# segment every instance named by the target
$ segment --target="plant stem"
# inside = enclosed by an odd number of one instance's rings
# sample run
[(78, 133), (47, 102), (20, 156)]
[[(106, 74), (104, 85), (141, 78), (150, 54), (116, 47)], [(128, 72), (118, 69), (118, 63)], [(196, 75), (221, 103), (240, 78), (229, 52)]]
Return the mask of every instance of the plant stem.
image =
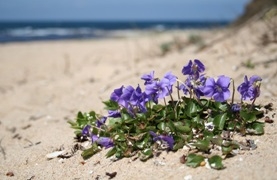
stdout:
[(179, 102), (181, 98), (180, 96), (179, 83), (178, 79), (177, 81), (177, 94)]
[(168, 87), (167, 88), (167, 89), (169, 93), (172, 103), (174, 102), (174, 100), (172, 94), (171, 92), (170, 94), (170, 91)]
[(231, 82), (232, 80), (232, 85), (233, 89), (232, 96), (231, 106), (232, 106), (234, 102), (235, 88), (234, 80), (232, 78)]
[(166, 106), (166, 100), (167, 99), (163, 98), (165, 106)]

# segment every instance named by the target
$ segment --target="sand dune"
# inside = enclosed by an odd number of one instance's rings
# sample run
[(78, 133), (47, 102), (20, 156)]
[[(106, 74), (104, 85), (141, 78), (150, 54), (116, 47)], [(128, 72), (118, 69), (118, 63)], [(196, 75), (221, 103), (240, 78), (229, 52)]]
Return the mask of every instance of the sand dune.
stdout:
[[(191, 59), (199, 59), (205, 63), (208, 75), (215, 76), (224, 74), (233, 78), (237, 84), (242, 83), (244, 75), (260, 75), (263, 79), (261, 98), (256, 102), (264, 104), (271, 102), (274, 104), (274, 112), (276, 112), (277, 96), (277, 44), (261, 45), (261, 38), (268, 30), (263, 22), (254, 22), (239, 29), (192, 30), (157, 33), (150, 33), (132, 37), (96, 40), (48, 41), (0, 44), (0, 146), (0, 179), (108, 179), (107, 173), (117, 172), (115, 179), (183, 179), (191, 175), (193, 179), (275, 179), (277, 174), (276, 164), (277, 160), (276, 144), (277, 136), (277, 130), (276, 123), (266, 125), (265, 129), (266, 133), (262, 136), (247, 136), (247, 138), (257, 141), (258, 148), (253, 151), (249, 151), (224, 161), (226, 169), (219, 171), (203, 168), (189, 168), (179, 162), (182, 151), (165, 153), (146, 162), (135, 161), (124, 159), (114, 162), (104, 157), (105, 150), (83, 163), (80, 150), (71, 158), (62, 160), (57, 158), (48, 161), (45, 155), (60, 148), (69, 149), (74, 145), (74, 132), (67, 123), (67, 119), (74, 119), (77, 112), (94, 110), (99, 113), (103, 112), (102, 100), (108, 99), (113, 89), (125, 85), (135, 85), (144, 83), (140, 80), (140, 75), (155, 70), (156, 76), (161, 76), (171, 70), (177, 77), (182, 77), (181, 69)], [(166, 53), (162, 52), (160, 45), (173, 41), (172, 49)], [(202, 42), (195, 42), (189, 41), (192, 35), (202, 37)], [(255, 65), (254, 69), (248, 68), (242, 64)], [(15, 175), (11, 177), (7, 176), (8, 171)], [(276, 121), (276, 114), (272, 120)]]

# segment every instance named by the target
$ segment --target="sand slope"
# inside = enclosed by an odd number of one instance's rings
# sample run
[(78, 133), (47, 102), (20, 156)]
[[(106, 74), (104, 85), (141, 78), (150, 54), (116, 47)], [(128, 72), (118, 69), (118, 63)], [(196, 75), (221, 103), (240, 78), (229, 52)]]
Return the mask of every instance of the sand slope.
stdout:
[[(273, 102), (274, 110), (271, 114), (276, 112), (277, 98), (277, 44), (261, 45), (260, 38), (267, 29), (262, 22), (257, 22), (246, 25), (237, 31), (229, 30), (196, 31), (190, 30), (182, 32), (152, 33), (131, 37), (98, 40), (35, 42), (0, 44), (0, 146), (0, 179), (108, 179), (107, 173), (117, 172), (115, 179), (183, 179), (191, 175), (192, 179), (276, 179), (277, 173), (277, 153), (276, 149), (277, 133), (276, 123), (266, 125), (265, 129), (266, 133), (262, 136), (252, 136), (246, 137), (257, 141), (258, 149), (246, 152), (223, 162), (227, 169), (219, 171), (207, 169), (203, 167), (194, 169), (179, 163), (179, 158), (182, 154), (182, 150), (175, 153), (169, 152), (143, 163), (138, 160), (125, 159), (115, 162), (104, 158), (105, 150), (83, 163), (79, 150), (72, 158), (62, 160), (58, 159), (46, 160), (45, 155), (60, 148), (69, 149), (74, 145), (74, 137), (73, 130), (69, 128), (68, 119), (74, 119), (77, 112), (94, 110), (100, 113), (105, 113), (101, 101), (109, 98), (111, 92), (122, 85), (133, 85), (142, 84), (140, 76), (153, 70), (160, 77), (170, 70), (182, 80), (181, 68), (191, 59), (200, 59), (205, 63), (208, 76), (215, 76), (224, 74), (233, 78), (237, 84), (241, 83), (245, 74), (250, 76), (256, 74), (263, 78), (261, 98), (256, 102), (264, 104)], [(159, 48), (160, 44), (173, 41), (176, 37), (186, 43), (182, 51), (174, 50), (163, 56)], [(205, 43), (210, 45), (200, 52), (198, 44), (187, 44), (189, 38), (192, 34), (202, 36)], [(242, 66), (248, 60), (257, 65), (253, 70)], [(9, 178), (6, 174), (13, 171), (14, 176)], [(216, 39), (226, 36), (221, 40), (214, 43)], [(272, 119), (277, 121), (276, 114)]]

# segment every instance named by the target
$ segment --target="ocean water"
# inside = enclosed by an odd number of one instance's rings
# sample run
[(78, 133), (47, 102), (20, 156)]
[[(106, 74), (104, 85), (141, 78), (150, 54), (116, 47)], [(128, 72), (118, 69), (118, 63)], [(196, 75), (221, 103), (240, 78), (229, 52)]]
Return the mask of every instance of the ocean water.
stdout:
[(120, 31), (123, 35), (126, 31), (126, 34), (135, 30), (148, 31), (164, 31), (176, 29), (189, 29), (194, 28), (198, 29), (209, 28), (221, 27), (225, 26), (230, 23), (226, 21), (209, 21), (211, 22), (203, 21), (132, 21), (134, 22), (126, 21), (121, 21), (117, 22), (113, 21), (106, 21), (78, 22), (35, 22), (7, 22), (0, 22), (0, 43), (23, 41), (53, 40), (74, 39), (102, 38), (113, 36), (114, 32)]

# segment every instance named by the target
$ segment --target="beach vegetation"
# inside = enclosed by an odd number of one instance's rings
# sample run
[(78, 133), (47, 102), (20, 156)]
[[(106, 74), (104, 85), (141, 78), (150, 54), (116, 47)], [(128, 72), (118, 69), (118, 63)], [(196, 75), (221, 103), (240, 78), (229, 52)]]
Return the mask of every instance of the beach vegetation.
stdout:
[[(260, 95), (260, 90), (262, 78), (256, 75), (249, 77), (245, 76), (240, 85), (235, 89), (235, 83), (233, 79), (222, 74), (216, 78), (208, 77), (205, 73), (206, 66), (199, 60), (195, 59), (188, 62), (182, 69), (183, 76), (179, 78), (171, 72), (167, 72), (162, 78), (155, 77), (155, 71), (140, 76), (144, 86), (138, 85), (135, 87), (122, 85), (111, 93), (109, 100), (103, 102), (107, 113), (103, 115), (98, 114), (94, 111), (86, 112), (78, 112), (76, 119), (69, 122), (72, 128), (75, 129), (76, 139), (80, 139), (89, 141), (91, 146), (83, 151), (82, 156), (86, 160), (104, 148), (109, 149), (105, 157), (114, 157), (118, 159), (135, 156), (141, 160), (145, 161), (157, 155), (162, 151), (175, 151), (187, 149), (186, 153), (181, 157), (183, 163), (190, 167), (207, 166), (210, 168), (219, 170), (225, 168), (222, 162), (223, 159), (234, 155), (245, 147), (252, 148), (253, 143), (244, 143), (236, 141), (233, 137), (236, 134), (244, 136), (248, 134), (253, 135), (260, 135), (264, 134), (264, 123), (260, 120), (264, 113), (261, 105), (256, 105), (255, 101)], [(238, 103), (234, 101), (235, 92), (239, 93), (242, 98)]]

